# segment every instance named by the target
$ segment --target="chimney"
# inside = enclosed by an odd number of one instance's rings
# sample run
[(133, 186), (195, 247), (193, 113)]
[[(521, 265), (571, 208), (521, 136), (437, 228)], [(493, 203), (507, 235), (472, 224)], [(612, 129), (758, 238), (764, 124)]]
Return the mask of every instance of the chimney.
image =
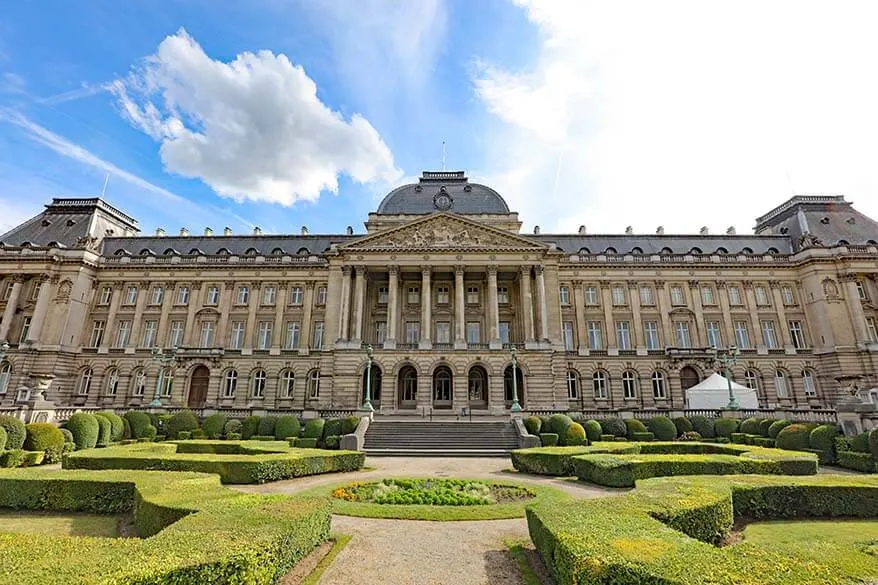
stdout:
[(579, 235), (586, 235), (587, 231), (586, 230), (586, 226), (584, 225), (580, 225), (578, 231)]
[(665, 233), (664, 227), (663, 226), (659, 226), (656, 231), (656, 235), (664, 235)]
[(188, 229), (189, 228), (183, 227), (180, 230), (179, 235), (182, 237), (187, 237), (191, 234), (190, 233)]
[(704, 226), (700, 228), (699, 233), (701, 236), (705, 236), (709, 235), (709, 232), (708, 227)]
[(540, 226), (537, 225), (535, 226), (533, 231), (534, 235), (539, 235), (540, 233)]
[(308, 235), (308, 230), (307, 226), (302, 226), (301, 229), (301, 235)]
[(627, 226), (625, 229), (625, 234), (628, 235), (633, 235), (633, 227), (631, 226)]
[(262, 235), (262, 231), (260, 227), (256, 226), (254, 226), (253, 231), (253, 235), (256, 236), (260, 236)]
[(729, 235), (736, 235), (736, 229), (734, 226), (731, 226), (726, 230), (726, 234)]
[(353, 230), (352, 226), (347, 226), (346, 229), (346, 235), (353, 235)]
[(164, 237), (166, 233), (164, 229), (160, 227), (156, 229), (155, 234), (156, 237)]
[(232, 234), (233, 233), (231, 228), (229, 227), (225, 227), (223, 231), (223, 235), (226, 236), (231, 236)]
[(204, 236), (209, 237), (213, 235), (213, 231), (212, 228), (208, 227), (205, 227), (204, 232)]

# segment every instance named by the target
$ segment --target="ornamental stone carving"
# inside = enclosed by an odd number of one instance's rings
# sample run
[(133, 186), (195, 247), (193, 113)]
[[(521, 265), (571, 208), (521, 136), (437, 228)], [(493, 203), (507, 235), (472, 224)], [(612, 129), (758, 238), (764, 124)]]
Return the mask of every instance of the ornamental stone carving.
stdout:
[(511, 236), (494, 233), (486, 229), (482, 229), (464, 222), (442, 217), (410, 227), (397, 230), (383, 236), (377, 236), (356, 246), (380, 248), (447, 248), (470, 247), (492, 248), (497, 247), (540, 247), (536, 245)]

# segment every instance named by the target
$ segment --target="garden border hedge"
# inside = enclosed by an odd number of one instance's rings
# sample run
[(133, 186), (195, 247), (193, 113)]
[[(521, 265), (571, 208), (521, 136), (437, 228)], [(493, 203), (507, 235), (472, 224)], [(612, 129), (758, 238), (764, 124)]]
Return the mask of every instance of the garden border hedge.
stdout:
[(637, 445), (630, 443), (603, 442), (588, 446), (552, 447), (540, 447), (512, 450), (511, 455), (513, 467), (520, 472), (542, 475), (563, 476), (573, 476), (573, 466), (572, 457), (589, 453), (639, 453)]

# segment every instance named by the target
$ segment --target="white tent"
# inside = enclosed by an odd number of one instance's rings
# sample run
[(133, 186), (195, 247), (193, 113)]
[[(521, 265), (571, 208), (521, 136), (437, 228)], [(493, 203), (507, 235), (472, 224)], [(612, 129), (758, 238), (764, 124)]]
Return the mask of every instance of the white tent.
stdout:
[[(728, 379), (718, 373), (714, 373), (703, 381), (685, 391), (688, 409), (721, 409), (727, 406), (729, 402)], [(738, 404), (741, 409), (758, 409), (759, 407), (756, 391), (733, 381), (731, 383), (732, 392)]]

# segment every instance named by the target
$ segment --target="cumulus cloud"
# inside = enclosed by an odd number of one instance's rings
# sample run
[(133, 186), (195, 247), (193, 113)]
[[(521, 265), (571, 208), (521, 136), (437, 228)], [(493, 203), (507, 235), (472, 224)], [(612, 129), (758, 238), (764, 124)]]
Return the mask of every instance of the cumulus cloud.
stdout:
[(163, 40), (155, 54), (145, 59), (126, 79), (115, 82), (111, 90), (116, 95), (121, 114), (136, 127), (161, 143), (160, 154), (167, 170), (188, 177), (201, 179), (219, 194), (237, 200), (249, 199), (290, 205), (300, 200), (315, 201), (322, 190), (337, 191), (339, 174), (346, 174), (359, 183), (392, 182), (400, 176), (391, 152), (374, 127), (366, 119), (355, 113), (348, 121), (325, 105), (317, 96), (317, 86), (301, 66), (294, 65), (285, 55), (267, 51), (241, 53), (229, 64), (210, 58), (184, 29)]
[(878, 5), (872, 2), (827, 3), (796, 0), (713, 2), (695, 0), (602, 2), (581, 0), (514, 0), (540, 32), (542, 40), (530, 68), (516, 72), (480, 62), (474, 69), (474, 91), (487, 110), (506, 123), (486, 137), (488, 165), (479, 172), (502, 192), (527, 220), (549, 229), (573, 230), (585, 223), (591, 232), (620, 232), (629, 224), (640, 232), (651, 232), (661, 223), (670, 231), (693, 233), (706, 224), (715, 233), (734, 223), (741, 232), (753, 226), (753, 219), (796, 193), (819, 192), (845, 193), (864, 212), (878, 217), (878, 174), (873, 163), (878, 155), (878, 79), (872, 74), (878, 66), (878, 38), (870, 26), (878, 17)]

